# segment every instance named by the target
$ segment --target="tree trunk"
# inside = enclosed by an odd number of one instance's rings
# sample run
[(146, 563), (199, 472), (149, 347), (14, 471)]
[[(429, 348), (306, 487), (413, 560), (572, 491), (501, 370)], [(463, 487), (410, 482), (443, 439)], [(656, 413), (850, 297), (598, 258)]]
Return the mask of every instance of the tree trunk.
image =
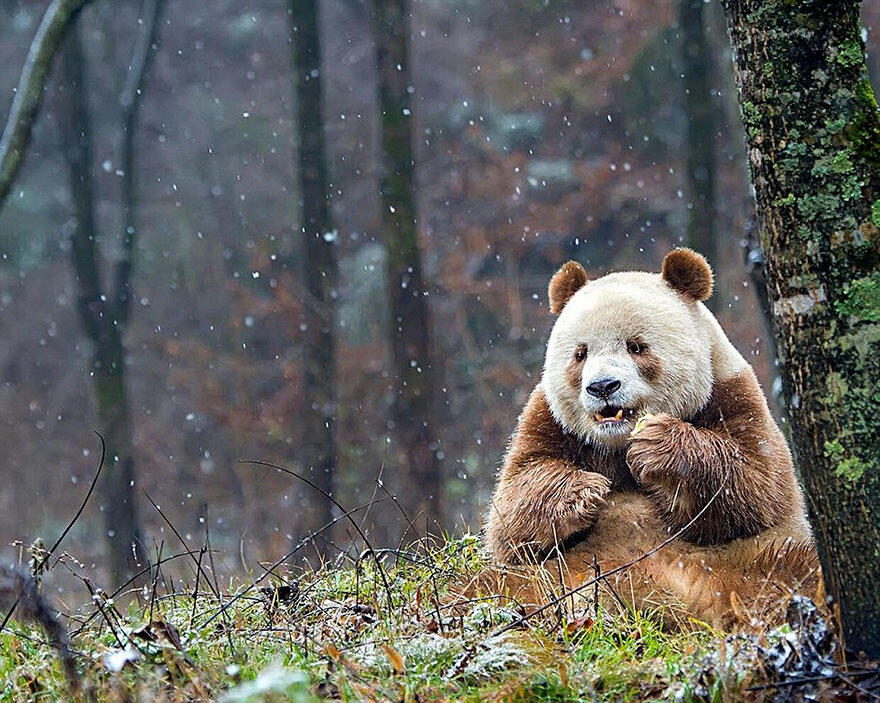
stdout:
[(122, 181), (121, 195), (122, 203), (122, 253), (115, 272), (114, 297), (119, 319), (126, 323), (130, 312), (132, 298), (131, 283), (137, 234), (136, 146), (135, 139), (144, 87), (153, 55), (153, 45), (157, 41), (160, 21), (166, 0), (144, 0), (142, 10), (143, 26), (135, 45), (120, 98), (122, 131), (121, 159)]
[(702, 253), (714, 267), (718, 265), (715, 225), (715, 110), (710, 92), (709, 72), (712, 65), (712, 57), (704, 26), (704, 0), (679, 0), (679, 18), (684, 76), (683, 80), (685, 109), (687, 123), (686, 146), (686, 188), (688, 207), (687, 233), (686, 240), (688, 246)]
[(45, 85), (56, 54), (61, 46), (65, 36), (80, 11), (89, 0), (53, 0), (46, 11), (28, 52), (0, 143), (0, 207), (8, 196), (23, 161), (30, 139), (32, 128), (42, 103)]
[(125, 354), (122, 339), (123, 325), (114, 306), (104, 294), (101, 279), (95, 216), (91, 124), (87, 105), (85, 59), (78, 28), (74, 27), (68, 37), (63, 56), (64, 91), (61, 120), (66, 161), (68, 165), (73, 207), (73, 226), (71, 236), (71, 253), (77, 292), (77, 308), (84, 330), (94, 346), (92, 375), (99, 427), (107, 447), (107, 464), (102, 482), (103, 511), (109, 547), (110, 571), (114, 583), (123, 582), (146, 563), (134, 494), (134, 475), (132, 437), (125, 383)]
[[(337, 279), (336, 236), (331, 230), (322, 97), (321, 58), (317, 0), (291, 0), (291, 21), (297, 88), (297, 113), (299, 132), (299, 169), (301, 208), (301, 228), (304, 239), (304, 269), (307, 299), (305, 307), (305, 347), (304, 394), (311, 407), (304, 420), (304, 464), (309, 468), (312, 480), (326, 493), (332, 494), (336, 464), (335, 420), (336, 404), (335, 327), (335, 306)], [(317, 523), (319, 527), (332, 520), (332, 502), (318, 497)]]
[(375, 0), (375, 20), (374, 25), (381, 119), (381, 178), (380, 182), (382, 222), (387, 252), (387, 270), (391, 310), (391, 334), (395, 389), (393, 416), (401, 451), (405, 453), (403, 472), (413, 497), (409, 502), (417, 511), (418, 519), (436, 520), (440, 518), (443, 480), (436, 448), (436, 410), (437, 388), (431, 360), (431, 337), (429, 316), (419, 245), (414, 186), (413, 125), (408, 49), (408, 9), (406, 0)]
[(880, 657), (880, 594), (876, 574), (880, 543), (880, 230), (880, 116), (866, 70), (857, 0), (829, 0), (811, 3), (783, 3), (772, 0), (725, 0), (758, 210), (779, 357), (783, 365), (794, 449), (804, 484), (828, 592), (834, 597), (848, 648)]

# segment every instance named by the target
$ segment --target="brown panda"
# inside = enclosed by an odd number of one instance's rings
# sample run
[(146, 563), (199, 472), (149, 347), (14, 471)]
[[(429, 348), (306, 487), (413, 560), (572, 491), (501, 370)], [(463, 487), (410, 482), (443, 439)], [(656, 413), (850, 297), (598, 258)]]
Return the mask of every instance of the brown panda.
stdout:
[(553, 276), (549, 288), (550, 308), (558, 316), (549, 339), (542, 378), (522, 412), (504, 460), (487, 516), (485, 539), (490, 556), (505, 564), (534, 562), (566, 543), (564, 558), (570, 586), (593, 574), (594, 557), (605, 573), (640, 556), (681, 530), (672, 543), (625, 571), (626, 582), (620, 594), (638, 608), (666, 604), (684, 615), (723, 624), (742, 603), (742, 610), (765, 615), (774, 600), (791, 589), (816, 587), (818, 567), (803, 500), (786, 441), (773, 419), (753, 371), (702, 303), (712, 292), (712, 272), (703, 256), (682, 247), (665, 256), (661, 274), (620, 271), (589, 282), (582, 265), (569, 261)]

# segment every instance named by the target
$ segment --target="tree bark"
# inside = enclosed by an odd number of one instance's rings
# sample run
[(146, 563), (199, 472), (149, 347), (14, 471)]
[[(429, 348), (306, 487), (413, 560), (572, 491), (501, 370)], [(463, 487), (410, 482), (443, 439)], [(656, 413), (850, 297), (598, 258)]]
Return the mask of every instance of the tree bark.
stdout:
[(3, 134), (0, 138), (0, 208), (8, 195), (22, 163), (29, 143), (33, 125), (42, 102), (45, 85), (55, 56), (62, 44), (67, 31), (82, 8), (90, 0), (54, 0), (46, 11), (28, 52)]
[(828, 592), (834, 596), (847, 646), (880, 657), (880, 592), (876, 578), (880, 541), (880, 338), (880, 115), (867, 73), (856, 0), (790, 3), (773, 0), (724, 0), (747, 139), (779, 356), (783, 366), (794, 451), (803, 480)]
[[(747, 221), (743, 232), (742, 247), (744, 268), (751, 281), (755, 296), (762, 317), (765, 341), (769, 358), (775, 362), (778, 358), (774, 333), (773, 310), (767, 280), (764, 261), (764, 254), (760, 241), (760, 236), (758, 232), (758, 225), (754, 218), (750, 217)], [(787, 418), (787, 412), (779, 397), (779, 392), (774, 390), (774, 395), (777, 402), (777, 410), (783, 418)], [(774, 388), (776, 387), (775, 380), (778, 376), (778, 372), (773, 370)]]
[(713, 267), (718, 266), (715, 226), (715, 136), (716, 126), (715, 112), (710, 91), (709, 71), (712, 64), (711, 52), (704, 26), (704, 0), (679, 0), (679, 24), (684, 74), (683, 82), (686, 121), (686, 188), (688, 207), (687, 233), (686, 240), (688, 246), (702, 253)]
[[(320, 38), (317, 0), (291, 0), (291, 22), (297, 90), (297, 115), (299, 131), (299, 171), (301, 206), (301, 229), (304, 239), (304, 269), (306, 294), (311, 298), (305, 309), (304, 394), (310, 404), (310, 410), (304, 419), (304, 461), (315, 484), (328, 494), (333, 492), (336, 463), (335, 415), (336, 409), (335, 306), (337, 280), (336, 235), (331, 230), (322, 94)], [(332, 502), (323, 498), (318, 500), (317, 523), (322, 526), (332, 520)]]
[(431, 331), (418, 237), (414, 174), (412, 94), (408, 50), (409, 14), (406, 0), (375, 0), (374, 32), (378, 75), (381, 119), (381, 178), (380, 182), (382, 221), (387, 253), (387, 270), (391, 310), (391, 343), (396, 388), (393, 416), (400, 448), (405, 454), (403, 472), (414, 498), (411, 502), (419, 519), (438, 520), (441, 513), (443, 478), (436, 448), (436, 411), (437, 387), (431, 356)]
[(68, 36), (63, 56), (64, 82), (60, 123), (69, 173), (73, 210), (73, 225), (71, 235), (71, 254), (77, 293), (77, 308), (83, 327), (93, 346), (92, 376), (99, 428), (106, 442), (108, 463), (102, 483), (103, 511), (109, 547), (110, 571), (114, 583), (123, 582), (146, 563), (136, 502), (134, 498), (134, 468), (132, 435), (125, 379), (124, 323), (112, 299), (105, 295), (100, 272), (97, 226), (94, 209), (94, 190), (91, 122), (87, 102), (87, 80), (85, 58), (78, 28), (74, 27)]
[(120, 260), (116, 265), (114, 291), (118, 317), (123, 324), (128, 321), (132, 301), (131, 281), (138, 230), (137, 225), (136, 157), (135, 138), (144, 87), (154, 53), (153, 46), (157, 41), (160, 21), (166, 0), (144, 0), (141, 13), (143, 25), (133, 51), (120, 99), (122, 131), (121, 159), (122, 181), (121, 195), (123, 215), (122, 248)]

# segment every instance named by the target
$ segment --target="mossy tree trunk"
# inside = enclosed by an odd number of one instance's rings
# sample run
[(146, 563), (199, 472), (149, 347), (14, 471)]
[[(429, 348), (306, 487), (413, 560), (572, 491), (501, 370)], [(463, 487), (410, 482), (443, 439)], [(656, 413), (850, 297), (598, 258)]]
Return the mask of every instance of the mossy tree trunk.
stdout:
[(880, 116), (866, 69), (857, 0), (794, 3), (771, 0), (724, 0), (735, 60), (735, 69), (746, 131), (779, 356), (783, 366), (794, 451), (803, 480), (828, 591), (834, 597), (848, 648), (880, 657), (880, 589), (877, 584), (877, 565), (880, 553), (880, 249)]
[(376, 50), (381, 118), (381, 172), (380, 181), (382, 224), (387, 252), (387, 271), (391, 310), (391, 335), (395, 389), (393, 415), (400, 452), (405, 453), (403, 469), (413, 505), (422, 520), (434, 520), (440, 517), (443, 479), (436, 449), (436, 406), (438, 391), (431, 356), (431, 331), (418, 236), (414, 175), (412, 92), (408, 55), (409, 13), (407, 0), (375, 0), (374, 35)]
[[(120, 583), (141, 569), (147, 562), (137, 506), (131, 420), (126, 385), (126, 353), (123, 338), (131, 303), (130, 279), (136, 232), (134, 174), (125, 174), (123, 252), (115, 271), (115, 285), (111, 291), (102, 283), (98, 229), (95, 214), (94, 171), (91, 120), (87, 99), (87, 81), (86, 60), (78, 27), (74, 26), (68, 35), (63, 55), (63, 78), (60, 125), (72, 196), (71, 256), (77, 293), (77, 310), (84, 330), (93, 345), (92, 378), (99, 427), (107, 448), (105, 473), (101, 485), (104, 518), (109, 547), (109, 569), (114, 583)], [(122, 99), (123, 121), (123, 159), (127, 169), (134, 169), (133, 131), (137, 123), (139, 98), (153, 45), (163, 0), (146, 0), (143, 32), (136, 46)]]
[(686, 146), (686, 185), (688, 212), (686, 241), (688, 246), (702, 253), (714, 267), (718, 264), (716, 236), (715, 170), (716, 166), (715, 151), (716, 111), (712, 101), (709, 75), (712, 65), (712, 58), (704, 21), (705, 0), (679, 0), (678, 22), (681, 40), (685, 113), (687, 121)]
[(33, 126), (40, 108), (51, 67), (67, 33), (81, 10), (90, 0), (53, 0), (47, 9), (29, 49), (0, 142), (0, 207), (9, 194), (21, 166), (30, 141)]
[[(336, 238), (331, 230), (322, 97), (320, 38), (317, 0), (291, 0), (291, 23), (297, 91), (297, 114), (299, 133), (299, 173), (301, 202), (301, 229), (304, 239), (304, 274), (307, 299), (305, 307), (305, 345), (304, 394), (311, 408), (304, 419), (305, 451), (303, 457), (304, 464), (309, 468), (312, 480), (325, 492), (332, 493), (336, 463), (335, 419), (336, 405), (335, 326), (335, 306), (337, 279)], [(332, 520), (332, 503), (316, 496), (318, 527)]]

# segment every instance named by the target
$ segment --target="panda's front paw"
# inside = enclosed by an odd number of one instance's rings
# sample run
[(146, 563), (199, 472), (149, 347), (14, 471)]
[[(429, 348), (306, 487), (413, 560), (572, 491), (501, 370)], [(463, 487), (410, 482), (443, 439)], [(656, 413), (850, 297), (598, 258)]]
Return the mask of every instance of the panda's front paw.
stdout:
[(677, 474), (681, 450), (680, 439), (686, 423), (678, 418), (667, 414), (658, 414), (644, 417), (637, 424), (632, 434), (626, 456), (627, 464), (634, 479), (638, 484), (650, 484), (671, 478)]
[(576, 533), (584, 530), (592, 526), (611, 488), (611, 481), (602, 474), (585, 471), (577, 471), (566, 478), (563, 492), (554, 516), (555, 539), (561, 541)]

